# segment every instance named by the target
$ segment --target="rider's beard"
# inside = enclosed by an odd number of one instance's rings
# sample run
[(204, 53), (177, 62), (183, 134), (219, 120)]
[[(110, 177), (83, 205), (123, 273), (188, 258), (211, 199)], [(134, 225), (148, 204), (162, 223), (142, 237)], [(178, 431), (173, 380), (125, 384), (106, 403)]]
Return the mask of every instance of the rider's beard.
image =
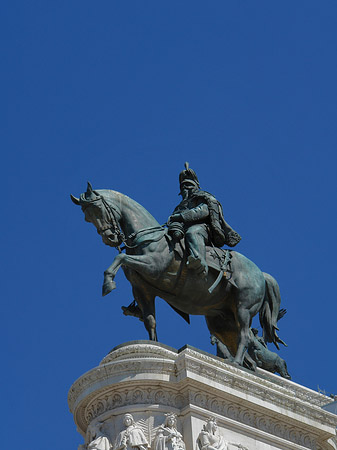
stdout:
[(189, 196), (189, 191), (188, 189), (184, 189), (184, 187), (181, 191), (182, 197), (183, 200), (187, 200)]
[(191, 197), (193, 193), (197, 191), (198, 189), (194, 187), (186, 188), (183, 187), (181, 190), (182, 199), (185, 200), (186, 200)]

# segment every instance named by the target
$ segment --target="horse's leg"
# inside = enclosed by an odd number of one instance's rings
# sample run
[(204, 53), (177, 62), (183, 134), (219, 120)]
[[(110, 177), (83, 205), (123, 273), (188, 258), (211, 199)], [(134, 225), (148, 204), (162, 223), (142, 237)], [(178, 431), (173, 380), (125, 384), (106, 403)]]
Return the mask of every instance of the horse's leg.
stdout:
[(250, 338), (250, 329), (251, 315), (249, 309), (239, 307), (237, 311), (237, 319), (239, 323), (238, 347), (234, 360), (234, 362), (242, 366), (246, 350), (247, 350)]
[(112, 290), (116, 288), (116, 283), (113, 281), (116, 274), (122, 263), (122, 258), (124, 255), (123, 253), (119, 253), (115, 258), (113, 262), (104, 273), (104, 280), (102, 290), (102, 295), (104, 296), (111, 292)]
[(104, 273), (104, 278), (102, 294), (104, 296), (111, 292), (116, 286), (115, 282), (113, 281), (118, 270), (122, 264), (130, 268), (143, 274), (150, 275), (154, 275), (156, 271), (155, 260), (149, 255), (128, 255), (124, 253), (119, 253), (115, 258), (113, 262), (109, 267)]
[(133, 286), (133, 293), (134, 297), (138, 304), (142, 312), (142, 315), (145, 327), (148, 332), (150, 340), (157, 341), (156, 325), (155, 314), (155, 295), (154, 295), (138, 286)]
[(221, 357), (228, 360), (233, 361), (233, 357), (228, 347), (223, 343), (228, 341), (224, 339), (224, 335), (223, 318), (218, 316), (205, 316), (207, 326), (211, 334), (215, 336), (219, 342), (217, 345), (217, 349), (221, 350)]
[(156, 323), (154, 307), (154, 296), (152, 300), (152, 305), (147, 304), (144, 308), (143, 314), (144, 320), (144, 324), (147, 330), (149, 335), (149, 339), (154, 341), (158, 341), (158, 339), (156, 329)]
[(253, 371), (256, 371), (257, 364), (249, 354), (248, 352), (245, 352), (243, 363), (243, 366)]
[(243, 366), (253, 371), (256, 371), (257, 364), (255, 360), (253, 354), (254, 356), (255, 343), (253, 334), (250, 328), (249, 335), (249, 339), (247, 351), (245, 353), (243, 362)]

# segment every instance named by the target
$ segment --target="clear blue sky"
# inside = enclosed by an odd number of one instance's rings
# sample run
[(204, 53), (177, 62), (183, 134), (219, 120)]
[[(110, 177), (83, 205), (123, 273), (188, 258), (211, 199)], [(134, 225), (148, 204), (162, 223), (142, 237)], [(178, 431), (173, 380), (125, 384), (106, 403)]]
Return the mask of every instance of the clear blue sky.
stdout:
[[(113, 346), (129, 340), (148, 338), (139, 320), (121, 315), (121, 306), (132, 302), (131, 290), (121, 271), (117, 277), (117, 290), (101, 299), (102, 274), (117, 253), (103, 244), (92, 226), (84, 222), (82, 212), (71, 203), (68, 194), (80, 195), (89, 179), (95, 188), (109, 188), (125, 193), (145, 206), (163, 224), (179, 200), (178, 176), (186, 159), (197, 172), (202, 186), (222, 202), (226, 219), (244, 237), (237, 249), (275, 277), (281, 286), (282, 304), (289, 311), (280, 323), (280, 336), (290, 345), (279, 353), (286, 359), (293, 381), (311, 388), (337, 393), (336, 368), (337, 267), (336, 263), (337, 31), (337, 4), (334, 0), (262, 1), (132, 1), (11, 1), (1, 7), (1, 83), (2, 213), (1, 230), (3, 326), (2, 383), (2, 448), (18, 447), (27, 450), (74, 450), (81, 441), (67, 407), (67, 391), (74, 380), (99, 362)], [(187, 344), (214, 353), (203, 317), (192, 317), (190, 327), (161, 300), (156, 300), (159, 341), (177, 348)]]

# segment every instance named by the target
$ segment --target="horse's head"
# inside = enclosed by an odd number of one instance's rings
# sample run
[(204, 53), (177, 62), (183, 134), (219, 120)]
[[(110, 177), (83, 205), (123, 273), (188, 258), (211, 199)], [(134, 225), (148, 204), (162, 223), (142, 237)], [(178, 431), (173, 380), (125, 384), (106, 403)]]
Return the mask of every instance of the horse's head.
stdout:
[(214, 345), (218, 343), (219, 342), (216, 336), (212, 334), (210, 337), (211, 344)]
[(98, 191), (93, 190), (91, 184), (88, 182), (87, 192), (81, 194), (79, 199), (71, 195), (71, 200), (77, 205), (81, 206), (82, 210), (84, 213), (86, 221), (91, 223), (96, 227), (98, 234), (102, 237), (103, 243), (112, 247), (118, 247), (123, 241), (124, 237), (119, 227), (119, 214), (106, 200)]

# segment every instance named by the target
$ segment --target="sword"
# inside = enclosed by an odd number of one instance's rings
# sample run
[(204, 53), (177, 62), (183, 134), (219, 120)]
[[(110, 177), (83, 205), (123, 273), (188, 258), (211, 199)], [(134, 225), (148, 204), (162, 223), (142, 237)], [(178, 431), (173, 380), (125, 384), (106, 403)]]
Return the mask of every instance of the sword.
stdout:
[[(208, 290), (210, 294), (211, 294), (218, 285), (220, 282), (223, 276), (227, 276), (226, 268), (231, 256), (229, 251), (227, 249), (225, 259), (222, 263), (222, 261), (220, 257), (214, 247), (214, 250), (219, 260), (220, 264), (220, 271), (217, 278), (213, 284)], [(227, 280), (227, 281), (231, 283), (233, 286), (237, 287), (236, 283), (231, 279)]]

